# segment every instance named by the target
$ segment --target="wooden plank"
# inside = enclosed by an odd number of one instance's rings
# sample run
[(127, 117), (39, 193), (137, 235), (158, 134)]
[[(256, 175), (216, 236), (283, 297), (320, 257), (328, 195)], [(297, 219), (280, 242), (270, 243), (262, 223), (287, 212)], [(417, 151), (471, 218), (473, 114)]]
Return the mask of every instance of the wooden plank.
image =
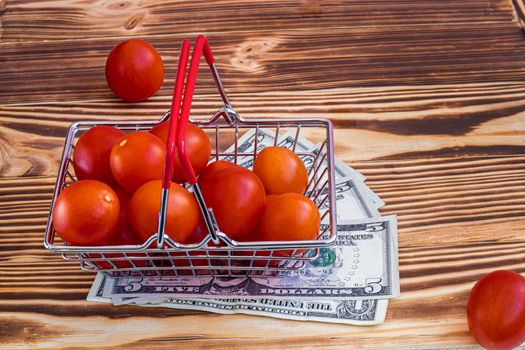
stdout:
[[(353, 28), (327, 28), (315, 33), (305, 30), (291, 30), (269, 33), (235, 33), (226, 35), (210, 33), (209, 38), (215, 53), (227, 90), (232, 93), (315, 90), (319, 89), (403, 85), (465, 84), (486, 82), (525, 81), (525, 49), (522, 32), (516, 24), (485, 23), (481, 24), (428, 25), (405, 27)], [(3, 69), (0, 79), (0, 105), (35, 103), (45, 101), (69, 101), (114, 98), (105, 83), (104, 66), (107, 53), (122, 38), (101, 38), (97, 39), (8, 44), (0, 45), (0, 63)], [(170, 95), (179, 42), (185, 35), (166, 35), (148, 38), (159, 50), (166, 63), (166, 79), (159, 95)], [(209, 75), (202, 71), (197, 88), (198, 93), (214, 93), (215, 89)]]
[(65, 0), (33, 2), (22, 0), (12, 0), (4, 2), (5, 12), (2, 19), (3, 25), (3, 34), (0, 38), (5, 42), (90, 38), (97, 37), (142, 36), (155, 34), (212, 32), (221, 33), (241, 32), (249, 33), (302, 28), (315, 33), (327, 27), (345, 27), (420, 24), (513, 21), (512, 5), (506, 0), (439, 1), (425, 0), (410, 4), (401, 0), (348, 1), (343, 3), (332, 0), (324, 2), (291, 0), (282, 1), (274, 0), (257, 3), (244, 0), (230, 1), (183, 2), (173, 0), (160, 2), (152, 0), (140, 1), (69, 1)]
[[(393, 159), (459, 157), (467, 155), (478, 155), (524, 154), (525, 150), (525, 83), (506, 82), (423, 86), (408, 86), (361, 88), (340, 88), (317, 90), (305, 90), (300, 93), (285, 91), (275, 91), (264, 93), (231, 93), (232, 103), (244, 118), (267, 117), (312, 117), (321, 116), (331, 118), (336, 126), (335, 137), (336, 155), (348, 162), (375, 159)], [(72, 122), (80, 120), (101, 120), (158, 119), (170, 106), (170, 96), (160, 96), (140, 104), (127, 104), (109, 101), (81, 103), (53, 103), (38, 105), (0, 107), (0, 176), (53, 176), (57, 173), (67, 128)], [(198, 94), (195, 99), (192, 115), (199, 118), (209, 117), (220, 104), (219, 96)]]
[(361, 328), (348, 326), (287, 321), (247, 316), (222, 316), (196, 312), (126, 306), (117, 307), (84, 301), (94, 275), (80, 272), (74, 262), (67, 262), (42, 249), (42, 238), (55, 179), (42, 177), (0, 179), (0, 319), (3, 325), (2, 339), (4, 348), (59, 346), (78, 347), (123, 346), (137, 348), (158, 348), (172, 341), (180, 347), (195, 348), (207, 347), (211, 342), (219, 348), (251, 347), (258, 349), (280, 346), (318, 346), (322, 348), (347, 348), (348, 344), (378, 348), (396, 347), (457, 346), (473, 343), (466, 324), (465, 304), (471, 285), (484, 274), (495, 269), (508, 268), (525, 273), (525, 242), (521, 228), (525, 223), (525, 157), (499, 157), (389, 161), (372, 161), (357, 163), (356, 167), (368, 176), (368, 183), (387, 203), (382, 213), (399, 213), (399, 249), (402, 298), (391, 301), (385, 324), (374, 327)]

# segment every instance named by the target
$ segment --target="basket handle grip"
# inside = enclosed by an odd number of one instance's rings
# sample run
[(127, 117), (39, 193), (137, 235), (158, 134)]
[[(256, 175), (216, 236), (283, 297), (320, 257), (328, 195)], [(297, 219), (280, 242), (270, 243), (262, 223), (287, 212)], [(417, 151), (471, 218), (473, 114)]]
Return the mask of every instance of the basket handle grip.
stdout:
[[(161, 205), (159, 213), (159, 219), (157, 235), (157, 244), (160, 248), (164, 241), (166, 217), (168, 202), (169, 191), (173, 169), (173, 160), (175, 148), (177, 148), (179, 157), (181, 162), (188, 182), (194, 186), (196, 197), (204, 216), (205, 222), (213, 242), (218, 243), (219, 241), (215, 231), (214, 223), (207, 209), (201, 192), (197, 184), (197, 178), (193, 168), (186, 152), (185, 144), (186, 128), (189, 121), (189, 117), (196, 81), (200, 59), (203, 54), (221, 91), (221, 95), (225, 100), (223, 89), (214, 64), (214, 58), (207, 40), (203, 35), (199, 35), (196, 41), (185, 86), (184, 81), (189, 55), (190, 44), (187, 39), (182, 42), (177, 74), (174, 89), (169, 122), (168, 137), (166, 147), (166, 155), (162, 183)], [(184, 87), (184, 98), (182, 95)]]
[(181, 45), (179, 60), (176, 79), (175, 81), (169, 123), (168, 136), (166, 146), (166, 154), (163, 177), (162, 188), (165, 189), (169, 189), (173, 170), (173, 160), (175, 148), (175, 140), (178, 128), (180, 116), (180, 109), (182, 97), (182, 93), (189, 54), (190, 44), (189, 40), (184, 40)]
[(197, 179), (192, 165), (187, 154), (185, 144), (186, 130), (189, 119), (190, 111), (195, 88), (200, 59), (203, 54), (206, 61), (212, 68), (214, 63), (214, 58), (207, 40), (205, 36), (199, 35), (196, 40), (195, 46), (193, 50), (190, 66), (184, 89), (184, 96), (182, 99), (182, 92), (189, 53), (190, 44), (188, 40), (184, 40), (182, 44), (171, 109), (171, 115), (167, 143), (166, 161), (164, 170), (163, 183), (163, 189), (168, 188), (172, 177), (173, 159), (175, 148), (177, 148), (178, 154), (188, 182), (193, 185), (197, 183)]
[(187, 154), (185, 144), (186, 128), (188, 123), (196, 82), (201, 56), (204, 55), (206, 61), (211, 68), (214, 63), (214, 59), (208, 41), (204, 35), (199, 35), (196, 40), (192, 55), (184, 92), (184, 96), (182, 104), (177, 134), (177, 149), (179, 157), (189, 183), (193, 185), (197, 183), (197, 179), (192, 165)]

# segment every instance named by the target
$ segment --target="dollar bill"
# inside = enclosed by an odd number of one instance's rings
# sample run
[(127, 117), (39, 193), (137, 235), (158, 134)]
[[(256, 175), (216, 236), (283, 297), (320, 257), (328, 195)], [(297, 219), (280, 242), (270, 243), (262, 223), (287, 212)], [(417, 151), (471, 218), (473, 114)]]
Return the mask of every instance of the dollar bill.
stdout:
[(311, 321), (348, 324), (364, 326), (383, 323), (386, 315), (388, 300), (331, 300), (315, 301), (264, 299), (237, 299), (225, 300), (203, 299), (179, 299), (169, 298), (159, 303), (147, 304), (143, 306), (166, 307), (197, 310), (226, 314), (240, 313), (292, 320)]
[[(358, 188), (359, 192), (369, 198), (374, 204), (377, 209), (385, 205), (385, 202), (376, 194), (364, 183), (365, 177), (360, 173), (346, 164), (338, 158), (334, 156), (334, 170), (336, 181), (341, 178), (350, 177), (357, 180), (356, 185)], [(316, 144), (310, 151), (315, 154), (321, 153), (325, 153), (326, 149), (322, 147), (322, 144)]]
[(308, 299), (383, 299), (399, 296), (399, 277), (397, 257), (397, 237), (396, 220), (394, 216), (356, 221), (342, 221), (338, 223), (338, 232), (336, 242), (329, 248), (321, 248), (318, 257), (308, 262), (303, 269), (283, 271), (274, 276), (251, 276), (222, 278), (217, 276), (198, 275), (194, 276), (143, 276), (121, 277), (111, 279), (104, 290), (104, 297), (135, 297), (144, 294), (175, 298), (213, 298), (217, 299), (238, 298), (251, 298), (255, 299), (276, 297)]
[(364, 326), (383, 323), (385, 318), (389, 300), (339, 300), (317, 301), (286, 300), (265, 299), (259, 300), (251, 299), (229, 300), (189, 299), (176, 299), (170, 298), (155, 306), (185, 308), (204, 311), (227, 314), (241, 313), (293, 320), (339, 323)]
[[(378, 210), (385, 203), (363, 183), (365, 177), (335, 157), (336, 189), (338, 236), (334, 246), (320, 249), (319, 255), (302, 270), (282, 272), (275, 276), (258, 276), (238, 278), (224, 278), (209, 276), (111, 278), (98, 274), (88, 296), (89, 301), (111, 302), (115, 305), (134, 304), (151, 307), (165, 307), (198, 310), (228, 314), (241, 313), (289, 319), (367, 325), (382, 323), (385, 316), (389, 297), (399, 296), (399, 276), (397, 258), (397, 230), (395, 217), (380, 218)], [(289, 148), (294, 147), (309, 170), (314, 160), (324, 149), (301, 137), (295, 141), (296, 132), (292, 131), (279, 135), (267, 129), (252, 130), (239, 137), (237, 144), (225, 151), (232, 153), (237, 145), (237, 154), (221, 158), (252, 168), (256, 132), (258, 151), (267, 146), (276, 145)], [(317, 197), (321, 200), (326, 188)], [(320, 209), (325, 209), (326, 203)]]
[[(371, 190), (369, 189), (354, 177), (349, 175), (351, 172), (350, 168), (345, 165), (341, 162), (338, 174), (348, 174), (345, 176), (339, 175), (336, 179), (336, 196), (337, 216), (338, 220), (345, 219), (362, 219), (366, 218), (379, 217), (378, 206), (368, 194)], [(251, 130), (238, 139), (238, 148), (240, 153), (244, 152), (248, 149), (253, 149), (255, 130)], [(274, 144), (275, 134), (263, 129), (259, 129), (258, 132), (259, 137), (258, 148)], [(293, 143), (295, 133), (290, 132), (279, 138), (279, 145), (290, 148)], [(299, 140), (295, 148), (305, 152), (318, 146), (313, 145), (309, 140)], [(237, 159), (238, 163), (245, 167), (252, 167), (253, 156), (244, 156)], [(319, 202), (324, 196), (328, 190), (326, 186), (318, 197)], [(320, 210), (327, 209), (328, 202), (326, 200)], [(325, 215), (324, 223), (328, 223), (329, 217)], [(233, 162), (233, 155), (229, 158), (223, 158)], [(234, 148), (232, 147), (226, 152), (232, 152)]]
[[(257, 133), (257, 153), (267, 146), (278, 146), (292, 149), (295, 143), (295, 152), (300, 153), (312, 153), (311, 160), (305, 161), (307, 168), (311, 165), (311, 162), (322, 144), (316, 145), (305, 138), (300, 136), (295, 142), (296, 132), (291, 130), (282, 135), (278, 135), (273, 131), (264, 128), (254, 129), (252, 128), (241, 136), (238, 140), (237, 145), (238, 154), (237, 163), (243, 167), (250, 168), (253, 166), (253, 153), (255, 150), (255, 136)], [(335, 158), (335, 175), (339, 177), (352, 176), (355, 180), (363, 182), (365, 178), (363, 175), (340, 160)], [(221, 159), (234, 162), (236, 156), (226, 156)], [(235, 148), (235, 144), (225, 151), (225, 153), (234, 153)], [(251, 155), (242, 156), (243, 153), (251, 153)]]
[[(334, 173), (336, 178), (338, 178), (350, 176), (360, 182), (364, 182), (366, 179), (366, 177), (348, 165), (338, 158), (334, 156)], [(326, 147), (323, 147), (323, 142), (313, 146), (308, 150), (316, 155), (321, 153), (321, 158), (326, 152)]]
[[(350, 177), (344, 177), (336, 180), (335, 190), (337, 214), (337, 221), (346, 220), (364, 219), (378, 217), (380, 216), (379, 212), (370, 197), (363, 194), (354, 178)], [(319, 210), (327, 209), (328, 204), (326, 200), (321, 206)], [(324, 189), (318, 198), (317, 201), (321, 200), (328, 189)], [(328, 215), (324, 218), (323, 223), (327, 223)]]
[[(257, 152), (259, 152), (265, 147), (274, 145), (287, 148), (292, 149), (295, 144), (295, 152), (304, 154), (300, 156), (309, 171), (315, 159), (315, 155), (326, 151), (321, 144), (315, 145), (305, 138), (300, 136), (295, 143), (296, 133), (293, 129), (282, 135), (276, 135), (276, 133), (267, 129), (261, 128), (257, 129), (251, 129), (245, 133), (238, 139), (237, 146), (237, 156), (233, 155), (224, 156), (221, 159), (233, 162), (247, 168), (252, 168), (254, 159), (253, 154), (255, 150), (255, 136), (257, 133)], [(336, 157), (334, 159), (334, 171), (336, 179), (350, 177), (355, 181), (355, 189), (364, 197), (369, 198), (377, 209), (385, 205), (384, 201), (372, 191), (369, 187), (364, 184), (365, 177), (360, 173)], [(225, 153), (234, 153), (236, 144), (225, 150)], [(246, 153), (252, 153), (247, 156)]]
[(105, 287), (108, 278), (112, 278), (103, 273), (98, 272), (88, 293), (87, 301), (104, 302), (111, 302), (111, 297), (103, 297), (103, 291)]
[[(234, 314), (239, 313), (293, 320), (312, 321), (347, 324), (361, 326), (373, 325), (383, 323), (385, 318), (389, 300), (310, 300), (306, 301), (300, 300), (274, 299), (226, 299), (222, 300), (190, 298), (183, 299), (171, 298), (153, 299), (147, 295), (122, 301), (121, 304), (128, 304), (133, 303), (141, 306), (152, 307), (163, 307), (195, 310), (225, 314)], [(103, 290), (108, 277), (99, 272), (96, 277), (86, 300), (91, 301), (111, 303), (112, 299), (103, 297)]]
[[(315, 145), (305, 138), (300, 138), (295, 142), (295, 132), (290, 131), (282, 135), (276, 135), (276, 133), (264, 128), (251, 129), (245, 133), (238, 139), (237, 146), (237, 156), (235, 156), (235, 143), (224, 152), (232, 154), (220, 158), (227, 161), (235, 162), (241, 166), (250, 169), (253, 167), (254, 154), (258, 153), (264, 148), (270, 146), (277, 146), (292, 149), (295, 143), (295, 147), (294, 151), (298, 153), (303, 153), (300, 157), (303, 161), (308, 171), (314, 162), (315, 155), (310, 151), (314, 149)], [(255, 149), (255, 135), (257, 132), (257, 146)]]
[[(347, 178), (339, 179), (336, 185), (337, 217), (338, 223), (342, 220), (363, 219), (377, 217), (380, 215), (367, 197), (361, 197), (359, 192), (355, 191), (355, 180), (348, 176)], [(114, 297), (113, 302), (117, 305), (132, 303), (135, 297)], [(325, 207), (328, 204), (324, 204)], [(326, 209), (322, 207), (321, 209)]]

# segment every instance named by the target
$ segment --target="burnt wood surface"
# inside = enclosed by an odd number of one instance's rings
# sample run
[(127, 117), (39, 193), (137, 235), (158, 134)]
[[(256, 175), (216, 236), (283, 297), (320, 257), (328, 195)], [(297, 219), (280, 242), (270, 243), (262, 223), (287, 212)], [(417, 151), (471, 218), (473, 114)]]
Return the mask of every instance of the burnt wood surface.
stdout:
[[(77, 348), (111, 346), (122, 348), (152, 349), (169, 347), (238, 349), (255, 348), (412, 348), (476, 347), (466, 325), (466, 301), (472, 284), (485, 274), (498, 268), (525, 272), (525, 44), (523, 30), (525, 7), (522, 0), (422, 1), (273, 1), (267, 2), (233, 1), (186, 2), (176, 1), (44, 1), (0, 0), (0, 348)], [(240, 315), (229, 316), (182, 310), (114, 306), (84, 301), (94, 275), (81, 272), (76, 263), (64, 261), (43, 249), (43, 235), (67, 126), (77, 120), (158, 119), (169, 107), (179, 45), (183, 38), (194, 38), (199, 33), (207, 34), (232, 103), (244, 117), (291, 117), (322, 116), (331, 118), (335, 123), (336, 155), (366, 175), (368, 184), (386, 203), (381, 214), (398, 214), (401, 297), (390, 302), (385, 324), (364, 328), (341, 325), (291, 321)], [(104, 61), (110, 49), (123, 39), (142, 36), (158, 48), (166, 65), (166, 79), (160, 91), (148, 101), (136, 104), (119, 101), (108, 89), (104, 77)], [(221, 101), (202, 65), (191, 115), (198, 118), (208, 118)]]

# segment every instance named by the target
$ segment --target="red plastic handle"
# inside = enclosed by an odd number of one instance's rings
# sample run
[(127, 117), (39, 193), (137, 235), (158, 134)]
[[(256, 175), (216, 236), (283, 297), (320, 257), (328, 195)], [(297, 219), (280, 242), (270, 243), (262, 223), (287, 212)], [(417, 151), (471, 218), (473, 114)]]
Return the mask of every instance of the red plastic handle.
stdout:
[(178, 128), (183, 86), (189, 55), (190, 44), (189, 40), (185, 40), (182, 42), (178, 67), (175, 83), (171, 108), (171, 112), (167, 142), (166, 147), (166, 155), (162, 185), (163, 189), (169, 189), (173, 170), (173, 158), (175, 149), (176, 137)]
[(178, 154), (184, 169), (188, 181), (192, 184), (197, 184), (197, 179), (195, 173), (187, 154), (185, 144), (186, 127), (189, 120), (190, 111), (195, 88), (198, 70), (201, 56), (204, 54), (207, 63), (211, 66), (214, 62), (214, 58), (212, 54), (211, 49), (205, 36), (199, 35), (196, 40), (195, 46), (193, 50), (189, 71), (184, 92), (184, 98), (182, 104), (177, 133), (177, 146)]

